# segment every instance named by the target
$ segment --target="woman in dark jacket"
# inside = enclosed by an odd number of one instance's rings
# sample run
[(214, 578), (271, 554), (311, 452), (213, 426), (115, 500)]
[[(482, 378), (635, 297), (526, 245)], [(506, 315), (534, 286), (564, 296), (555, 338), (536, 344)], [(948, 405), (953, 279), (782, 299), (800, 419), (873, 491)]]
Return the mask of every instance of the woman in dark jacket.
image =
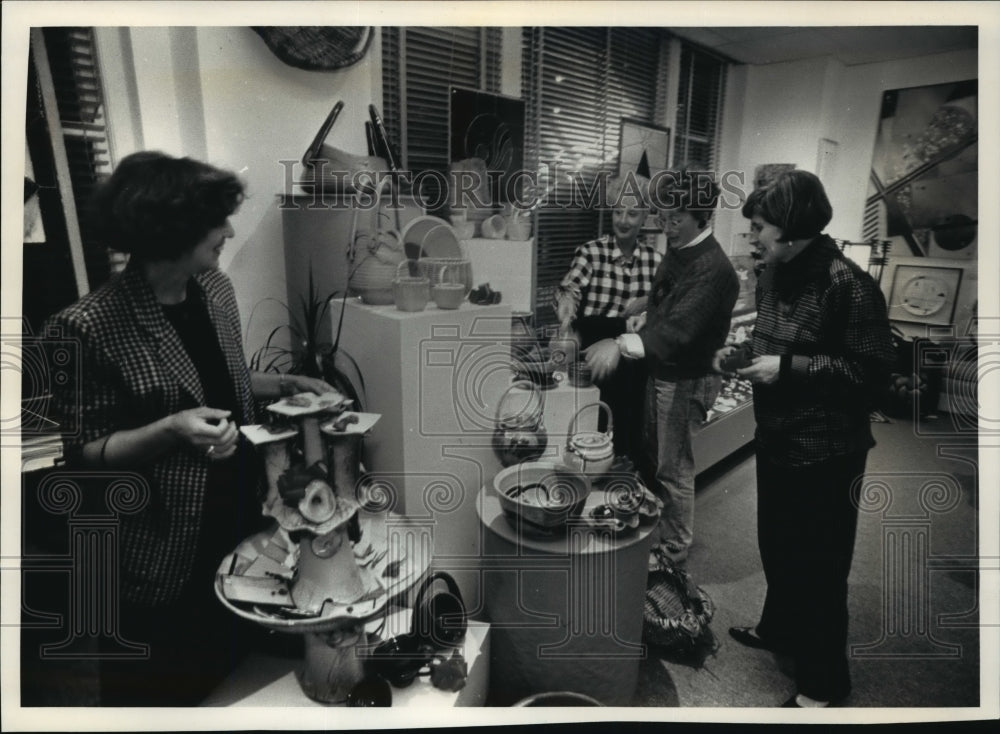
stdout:
[[(753, 381), (756, 435), (758, 508), (758, 543), (768, 589), (759, 623), (754, 627), (733, 627), (729, 633), (744, 645), (790, 653), (795, 660), (798, 694), (787, 702), (786, 707), (825, 706), (843, 699), (851, 691), (847, 655), (847, 592), (858, 514), (858, 493), (869, 449), (874, 445), (869, 418), (874, 396), (884, 385), (894, 358), (884, 298), (872, 278), (843, 256), (831, 238), (821, 233), (832, 217), (832, 209), (819, 178), (805, 171), (790, 171), (748, 198), (742, 213), (750, 219), (753, 256), (764, 265), (758, 281), (758, 309), (750, 365), (735, 372)], [(716, 355), (716, 365), (734, 349), (727, 346)]]
[(94, 210), (108, 246), (131, 255), (126, 271), (49, 320), (56, 333), (79, 344), (79, 387), (53, 390), (56, 418), (76, 418), (81, 431), (64, 439), (67, 464), (113, 475), (116, 470), (138, 472), (148, 485), (146, 496), (135, 498), (136, 512), (121, 515), (118, 522), (118, 615), (120, 640), (150, 646), (142, 659), (113, 660), (105, 650), (100, 663), (101, 702), (105, 705), (195, 705), (217, 684), (239, 651), (235, 620), (213, 596), (214, 575), (221, 558), (261, 524), (256, 464), (239, 443), (238, 425), (255, 422), (255, 398), (272, 398), (300, 391), (332, 390), (323, 380), (248, 372), (243, 350), (240, 319), (231, 282), (219, 269), (219, 257), (226, 240), (234, 235), (229, 219), (243, 200), (243, 185), (235, 175), (191, 159), (144, 151), (126, 157), (99, 191)]

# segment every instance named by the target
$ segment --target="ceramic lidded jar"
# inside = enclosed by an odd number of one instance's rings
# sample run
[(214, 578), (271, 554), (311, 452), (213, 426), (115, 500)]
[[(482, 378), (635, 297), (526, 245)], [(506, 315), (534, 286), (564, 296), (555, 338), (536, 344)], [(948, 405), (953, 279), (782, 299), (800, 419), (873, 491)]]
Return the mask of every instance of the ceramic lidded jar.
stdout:
[[(547, 434), (542, 421), (544, 402), (541, 391), (529, 380), (519, 380), (512, 383), (501, 397), (498, 403), (495, 427), (492, 440), (494, 452), (505, 467), (522, 462), (536, 459), (543, 454), (548, 443)], [(529, 390), (526, 402), (519, 410), (509, 411), (510, 395), (515, 390)]]
[[(577, 411), (569, 425), (566, 448), (564, 454), (564, 464), (590, 476), (599, 476), (608, 472), (614, 460), (613, 431), (613, 420), (609, 406), (603, 402), (599, 402), (584, 406)], [(576, 432), (576, 425), (580, 414), (593, 404), (606, 414), (607, 421), (607, 432), (589, 431)]]

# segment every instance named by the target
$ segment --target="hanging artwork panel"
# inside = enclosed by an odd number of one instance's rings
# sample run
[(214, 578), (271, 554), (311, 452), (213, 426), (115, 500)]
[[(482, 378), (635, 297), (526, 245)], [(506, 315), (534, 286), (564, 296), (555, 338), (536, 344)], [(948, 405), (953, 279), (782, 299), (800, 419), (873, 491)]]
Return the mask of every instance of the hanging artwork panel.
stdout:
[(974, 80), (885, 91), (883, 96), (870, 176), (863, 231), (865, 240), (888, 238), (893, 241), (893, 251), (902, 254), (972, 260), (976, 255), (978, 212), (978, 82)]

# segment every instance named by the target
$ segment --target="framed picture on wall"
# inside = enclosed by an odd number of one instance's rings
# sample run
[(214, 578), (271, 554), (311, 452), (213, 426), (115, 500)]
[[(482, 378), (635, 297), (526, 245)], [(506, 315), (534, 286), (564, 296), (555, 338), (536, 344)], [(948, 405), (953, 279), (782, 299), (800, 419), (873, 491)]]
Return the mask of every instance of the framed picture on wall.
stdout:
[(619, 175), (623, 176), (629, 171), (650, 178), (658, 172), (667, 168), (669, 159), (670, 141), (670, 129), (630, 118), (621, 118), (620, 139)]
[(484, 163), (489, 181), (482, 183), (489, 188), (490, 203), (509, 202), (523, 192), (512, 190), (518, 179), (516, 174), (523, 169), (524, 148), (525, 104), (522, 99), (452, 86), (450, 90), (449, 125), (449, 159), (452, 163), (476, 159)]
[(959, 288), (963, 272), (961, 268), (915, 265), (898, 265), (895, 270), (888, 307), (889, 319), (929, 325), (952, 326)]

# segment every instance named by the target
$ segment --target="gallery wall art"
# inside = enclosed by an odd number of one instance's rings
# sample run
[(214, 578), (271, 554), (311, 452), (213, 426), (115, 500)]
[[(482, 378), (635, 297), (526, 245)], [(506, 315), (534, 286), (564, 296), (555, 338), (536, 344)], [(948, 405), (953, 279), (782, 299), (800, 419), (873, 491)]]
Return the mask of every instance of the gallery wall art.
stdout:
[(966, 81), (885, 91), (883, 97), (870, 176), (863, 233), (865, 239), (889, 237), (893, 242), (893, 250), (900, 254), (970, 260), (975, 258), (978, 220), (978, 80)]

